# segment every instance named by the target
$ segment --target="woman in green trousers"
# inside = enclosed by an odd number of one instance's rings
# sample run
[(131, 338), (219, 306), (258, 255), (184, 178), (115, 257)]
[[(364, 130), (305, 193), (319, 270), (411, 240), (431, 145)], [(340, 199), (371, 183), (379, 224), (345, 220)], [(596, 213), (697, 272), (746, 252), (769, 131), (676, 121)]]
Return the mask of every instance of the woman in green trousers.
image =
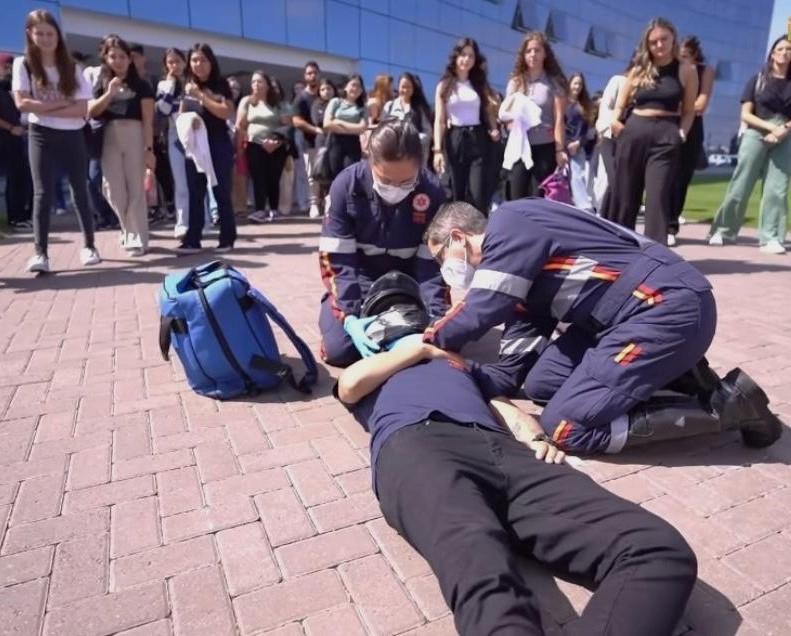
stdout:
[(747, 126), (740, 144), (737, 166), (729, 184), (723, 201), (712, 224), (709, 235), (709, 245), (719, 246), (734, 242), (743, 223), (748, 202), (756, 182), (760, 177), (764, 176), (764, 186), (760, 209), (759, 238), (761, 252), (782, 255), (786, 250), (784, 244), (787, 227), (788, 207), (788, 187), (791, 174), (791, 42), (785, 35), (774, 42), (764, 68), (749, 80), (742, 97), (741, 119)]

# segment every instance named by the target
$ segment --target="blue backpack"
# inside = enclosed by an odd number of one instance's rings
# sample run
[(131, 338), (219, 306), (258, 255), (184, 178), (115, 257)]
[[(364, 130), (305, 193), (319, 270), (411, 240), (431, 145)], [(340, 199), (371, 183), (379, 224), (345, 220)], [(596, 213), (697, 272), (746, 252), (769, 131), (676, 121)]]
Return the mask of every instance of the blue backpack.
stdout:
[[(166, 361), (171, 343), (184, 368), (190, 387), (199, 394), (222, 400), (245, 395), (252, 395), (278, 386), (284, 381), (301, 392), (309, 393), (318, 376), (317, 364), (309, 348), (269, 300), (260, 292), (252, 287), (242, 273), (222, 261), (214, 261), (199, 267), (166, 276), (159, 297), (161, 320), (159, 339), (160, 349)], [(298, 383), (291, 368), (283, 362), (268, 318), (279, 325), (295, 346), (306, 367), (305, 375)]]

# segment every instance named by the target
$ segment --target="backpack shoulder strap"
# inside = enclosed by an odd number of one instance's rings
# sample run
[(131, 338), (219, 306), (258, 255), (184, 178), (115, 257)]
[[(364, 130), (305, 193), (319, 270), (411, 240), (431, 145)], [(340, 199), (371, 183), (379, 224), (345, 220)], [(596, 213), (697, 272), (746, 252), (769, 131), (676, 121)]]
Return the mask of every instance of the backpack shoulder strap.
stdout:
[(282, 330), (296, 348), (306, 368), (305, 375), (300, 381), (296, 381), (290, 368), (286, 378), (293, 387), (302, 393), (310, 393), (310, 387), (318, 381), (318, 368), (315, 358), (307, 345), (296, 333), (286, 319), (262, 293), (251, 286), (247, 294)]

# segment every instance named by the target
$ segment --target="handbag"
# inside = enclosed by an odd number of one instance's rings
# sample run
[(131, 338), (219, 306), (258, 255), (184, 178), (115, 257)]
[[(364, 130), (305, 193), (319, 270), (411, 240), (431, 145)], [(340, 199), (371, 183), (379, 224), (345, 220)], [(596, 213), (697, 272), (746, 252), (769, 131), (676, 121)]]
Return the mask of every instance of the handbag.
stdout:
[(315, 156), (313, 161), (310, 166), (310, 178), (317, 183), (321, 183), (326, 184), (331, 182), (332, 178), (330, 166), (328, 149), (332, 138), (332, 132), (326, 136), (323, 144), (316, 149)]
[(568, 169), (558, 167), (553, 173), (548, 176), (541, 182), (540, 187), (544, 193), (544, 198), (569, 205), (573, 205), (569, 181)]

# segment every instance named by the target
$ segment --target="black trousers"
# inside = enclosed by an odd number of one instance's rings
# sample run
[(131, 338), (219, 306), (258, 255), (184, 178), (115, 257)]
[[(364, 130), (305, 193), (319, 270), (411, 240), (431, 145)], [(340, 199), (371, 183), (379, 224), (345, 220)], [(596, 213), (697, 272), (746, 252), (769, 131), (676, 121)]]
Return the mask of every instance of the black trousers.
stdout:
[(633, 230), (645, 190), (645, 222), (644, 235), (662, 244), (666, 244), (668, 231), (668, 220), (675, 201), (675, 186), (682, 142), (679, 133), (679, 119), (671, 117), (644, 117), (632, 114), (627, 121), (624, 129), (615, 141), (615, 177), (610, 189), (611, 195), (606, 218)]
[(572, 577), (589, 579), (597, 589), (573, 629), (581, 636), (669, 636), (680, 619), (697, 576), (696, 558), (682, 536), (669, 524), (645, 510), (606, 491), (587, 476), (567, 466), (548, 465), (535, 459), (532, 453), (508, 434), (443, 422), (429, 421), (401, 429), (385, 442), (377, 461), (376, 485), (384, 519), (427, 560), (438, 579), (444, 597), (453, 612), (457, 630), (463, 636), (519, 636), (544, 634), (532, 591), (526, 585), (518, 567), (519, 557), (528, 556)]
[(610, 204), (611, 196), (611, 189), (615, 175), (614, 161), (615, 149), (615, 144), (612, 139), (603, 137), (599, 142), (598, 148), (599, 152), (599, 159), (603, 164), (607, 180), (607, 188), (600, 204), (598, 211), (599, 215), (608, 219), (607, 211)]
[(83, 130), (60, 130), (34, 124), (29, 129), (28, 144), (31, 173), (34, 188), (33, 209), (34, 239), (36, 254), (47, 256), (50, 218), (58, 175), (65, 171), (71, 187), (79, 224), (84, 240), (84, 247), (94, 248), (94, 223), (89, 205), (87, 192), (88, 158)]
[(331, 177), (333, 179), (346, 167), (361, 160), (362, 156), (362, 151), (358, 135), (333, 133), (329, 138), (327, 151)]
[(450, 184), (453, 201), (465, 201), (488, 216), (491, 193), (491, 173), (489, 161), (492, 143), (484, 125), (464, 126), (451, 127), (445, 137), (445, 152), (446, 168), (450, 175)]
[(278, 210), (280, 194), (280, 181), (287, 157), (286, 147), (282, 144), (273, 152), (267, 152), (260, 143), (251, 142), (247, 144), (246, 151), (250, 175), (252, 179), (256, 211), (262, 211), (268, 209), (274, 211)]
[(672, 234), (678, 233), (679, 227), (678, 219), (682, 214), (686, 199), (688, 188), (700, 159), (700, 155), (703, 151), (704, 131), (702, 117), (696, 117), (690, 129), (686, 141), (681, 145), (679, 164), (674, 201), (668, 217), (668, 231)]
[(25, 137), (5, 134), (0, 139), (0, 172), (6, 175), (6, 187), (5, 196), (8, 221), (12, 223), (30, 220), (32, 211), (33, 187), (27, 155), (25, 149)]
[[(225, 247), (234, 245), (237, 235), (235, 219), (231, 196), (233, 163), (233, 148), (229, 135), (220, 134), (208, 137), (210, 153), (218, 184), (212, 188), (217, 203), (219, 219), (219, 245)], [(182, 244), (188, 247), (200, 247), (205, 220), (205, 200), (208, 184), (206, 175), (198, 171), (193, 159), (187, 159), (185, 165), (189, 197), (189, 226)]]
[(508, 200), (514, 200), (529, 197), (540, 197), (544, 195), (540, 185), (544, 179), (554, 172), (557, 166), (556, 159), (556, 147), (554, 142), (545, 144), (531, 145), (531, 153), (534, 164), (530, 170), (526, 169), (524, 163), (520, 160), (511, 169), (508, 178), (507, 188)]

